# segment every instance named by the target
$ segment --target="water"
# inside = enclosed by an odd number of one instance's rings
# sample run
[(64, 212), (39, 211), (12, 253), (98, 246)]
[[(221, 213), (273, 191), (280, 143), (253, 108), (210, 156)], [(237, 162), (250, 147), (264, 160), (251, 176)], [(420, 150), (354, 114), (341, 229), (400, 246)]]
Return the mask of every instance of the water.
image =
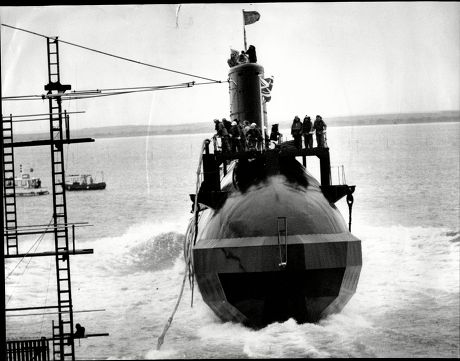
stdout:
[[(93, 225), (76, 229), (77, 248), (94, 248), (94, 255), (74, 256), (71, 260), (74, 310), (106, 310), (89, 313), (75, 313), (75, 321), (83, 325), (88, 333), (110, 332), (110, 337), (84, 339), (76, 343), (77, 359), (211, 358), (396, 357), (459, 357), (459, 260), (460, 237), (459, 232), (459, 123), (437, 124), (393, 125), (329, 128), (328, 137), (332, 165), (344, 165), (348, 184), (356, 184), (352, 232), (362, 240), (363, 266), (357, 292), (341, 313), (329, 317), (316, 324), (297, 325), (292, 319), (255, 332), (238, 324), (221, 322), (204, 303), (196, 287), (191, 309), (191, 291), (187, 285), (177, 313), (160, 352), (155, 350), (157, 339), (174, 307), (184, 274), (182, 243), (191, 208), (189, 193), (194, 193), (198, 155), (202, 141), (207, 135), (183, 135), (106, 139), (98, 139), (95, 143), (71, 145), (67, 149), (66, 163), (68, 173), (104, 171), (107, 190), (67, 194), (69, 222), (87, 221)], [(56, 304), (54, 258), (27, 258), (12, 271), (19, 260), (7, 260), (7, 308)], [(48, 224), (51, 216), (51, 196), (18, 199), (18, 224)], [(26, 317), (7, 317), (8, 336), (50, 336), (52, 315)], [(26, 169), (32, 167), (44, 186), (50, 186), (49, 150), (46, 146), (33, 149), (18, 148), (14, 160)], [(21, 251), (27, 251), (38, 238), (30, 237), (21, 240)], [(51, 248), (52, 239), (45, 237), (37, 249), (41, 251)], [(317, 160), (308, 159), (309, 170), (318, 177)], [(345, 219), (349, 218), (346, 202), (342, 200), (337, 204)]]

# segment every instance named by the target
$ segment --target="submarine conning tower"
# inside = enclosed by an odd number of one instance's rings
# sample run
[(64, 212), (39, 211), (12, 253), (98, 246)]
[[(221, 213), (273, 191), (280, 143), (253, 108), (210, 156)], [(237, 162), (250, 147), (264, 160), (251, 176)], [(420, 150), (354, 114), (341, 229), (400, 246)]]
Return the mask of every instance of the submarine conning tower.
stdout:
[[(321, 191), (332, 205), (346, 195), (350, 213), (350, 231), (351, 229), (351, 209), (355, 187), (345, 184), (331, 185), (331, 170), (329, 148), (326, 146), (307, 149), (298, 149), (286, 142), (277, 144), (274, 149), (269, 149), (265, 137), (268, 137), (268, 127), (266, 103), (263, 99), (261, 81), (264, 77), (264, 67), (256, 63), (245, 63), (233, 66), (229, 70), (230, 120), (248, 121), (257, 124), (264, 138), (261, 151), (247, 150), (236, 152), (218, 150), (214, 143), (214, 154), (209, 151), (210, 140), (207, 140), (202, 156), (203, 168), (203, 180), (198, 193), (198, 203), (218, 210), (225, 201), (228, 195), (227, 191), (222, 189), (220, 181), (228, 173), (227, 165), (233, 160), (237, 160), (240, 166), (240, 173), (246, 161), (252, 159), (259, 159), (259, 163), (265, 170), (266, 175), (273, 175), (279, 173), (282, 168), (281, 164), (292, 166), (291, 160), (301, 156), (303, 165), (306, 168), (306, 157), (311, 156), (317, 157), (320, 162), (320, 175)], [(195, 203), (195, 195), (191, 194), (192, 203)], [(247, 170), (254, 169), (254, 162)], [(242, 187), (237, 187), (242, 191)]]
[(238, 119), (240, 122), (247, 120), (251, 123), (256, 123), (258, 127), (262, 130), (264, 126), (268, 128), (267, 123), (267, 117), (266, 104), (262, 101), (261, 83), (260, 79), (264, 77), (264, 68), (260, 65), (256, 63), (244, 63), (230, 68), (229, 73), (230, 114), (230, 120)]

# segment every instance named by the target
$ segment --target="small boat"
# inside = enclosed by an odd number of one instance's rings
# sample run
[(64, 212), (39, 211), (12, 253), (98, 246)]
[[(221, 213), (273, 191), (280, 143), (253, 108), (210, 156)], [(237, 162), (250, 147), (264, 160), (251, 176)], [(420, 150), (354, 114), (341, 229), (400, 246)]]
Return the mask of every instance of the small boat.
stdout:
[(65, 184), (66, 190), (72, 191), (91, 190), (100, 190), (106, 188), (106, 184), (103, 180), (98, 181), (90, 174), (74, 174), (66, 176)]
[(27, 173), (21, 173), (19, 178), (15, 178), (14, 184), (15, 182), (15, 190), (16, 196), (33, 196), (46, 195), (50, 192), (46, 189), (41, 187), (41, 182), (40, 178), (34, 177)]

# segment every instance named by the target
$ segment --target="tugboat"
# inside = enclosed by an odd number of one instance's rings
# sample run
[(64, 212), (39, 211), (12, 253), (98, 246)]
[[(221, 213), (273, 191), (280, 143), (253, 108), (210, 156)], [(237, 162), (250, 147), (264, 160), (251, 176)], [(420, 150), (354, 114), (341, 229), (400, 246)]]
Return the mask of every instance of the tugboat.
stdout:
[[(351, 209), (355, 187), (344, 184), (332, 185), (329, 149), (326, 145), (310, 149), (299, 149), (292, 146), (292, 141), (277, 144), (270, 150), (265, 138), (259, 150), (234, 152), (221, 150), (217, 147), (210, 151), (211, 140), (205, 139), (200, 157), (197, 186), (197, 195), (191, 194), (194, 215), (190, 221), (187, 236), (191, 248), (190, 267), (204, 301), (220, 319), (239, 323), (257, 329), (274, 322), (283, 322), (291, 318), (300, 323), (317, 322), (328, 315), (341, 311), (356, 290), (362, 264), (361, 241), (351, 233)], [(231, 67), (229, 71), (230, 119), (247, 120), (261, 129), (268, 129), (266, 108), (260, 83), (264, 76), (264, 68), (256, 63), (243, 63)], [(321, 178), (320, 183), (305, 170), (307, 156), (319, 157)], [(350, 210), (349, 228), (334, 203), (345, 196)], [(303, 164), (296, 159), (303, 158)]]
[(96, 181), (91, 174), (75, 174), (66, 176), (65, 183), (66, 190), (72, 191), (93, 190), (101, 190), (106, 188), (106, 184), (103, 179), (99, 182)]
[[(36, 177), (32, 177), (29, 173), (24, 173), (23, 174), (21, 170), (20, 177), (15, 178), (14, 182), (15, 188), (15, 192), (16, 196), (24, 197), (46, 195), (50, 192), (46, 189), (41, 187), (41, 179)], [(7, 184), (12, 184), (12, 180), (6, 180)], [(31, 168), (31, 172), (33, 171)]]

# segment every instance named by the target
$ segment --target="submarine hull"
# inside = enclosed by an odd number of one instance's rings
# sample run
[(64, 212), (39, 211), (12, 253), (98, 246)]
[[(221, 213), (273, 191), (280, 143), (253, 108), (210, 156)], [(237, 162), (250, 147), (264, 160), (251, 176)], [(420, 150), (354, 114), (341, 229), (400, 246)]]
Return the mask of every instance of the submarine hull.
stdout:
[(293, 317), (298, 323), (315, 322), (328, 315), (340, 311), (355, 292), (362, 264), (361, 241), (349, 232), (343, 219), (334, 204), (329, 203), (321, 192), (318, 182), (309, 175), (307, 188), (293, 184), (281, 175), (276, 175), (242, 193), (233, 189), (222, 207), (217, 210), (209, 208), (202, 211), (199, 219), (197, 241), (193, 250), (194, 273), (203, 299), (214, 312), (224, 321), (234, 321), (256, 328), (261, 328), (273, 322), (282, 322)]

